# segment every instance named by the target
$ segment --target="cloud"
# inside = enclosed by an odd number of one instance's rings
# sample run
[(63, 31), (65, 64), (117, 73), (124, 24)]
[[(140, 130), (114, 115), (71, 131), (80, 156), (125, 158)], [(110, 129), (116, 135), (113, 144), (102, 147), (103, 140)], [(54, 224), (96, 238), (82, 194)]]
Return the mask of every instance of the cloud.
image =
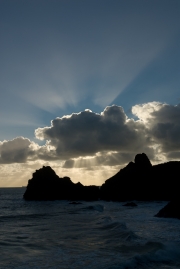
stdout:
[(32, 156), (33, 158), (34, 153), (38, 148), (39, 146), (33, 142), (26, 138), (22, 137), (18, 137), (12, 140), (0, 142), (0, 163), (6, 164), (11, 163), (24, 163), (26, 162), (28, 157)]
[[(134, 156), (138, 153), (132, 150), (131, 152), (103, 152), (99, 153), (92, 157), (83, 157), (72, 159), (66, 160), (63, 165), (63, 168), (75, 168), (98, 169), (98, 167), (103, 167), (107, 166), (109, 167), (118, 166), (118, 168), (121, 166), (125, 165), (129, 162), (134, 160)], [(141, 151), (146, 152), (146, 153), (151, 160), (155, 159), (154, 152), (153, 148), (150, 148), (146, 147)]]
[(139, 121), (136, 122), (132, 119), (128, 119), (124, 112), (123, 108), (119, 106), (114, 105), (106, 107), (102, 113), (98, 114), (88, 110), (78, 113), (74, 113), (70, 115), (54, 119), (51, 123), (50, 127), (39, 128), (35, 130), (36, 138), (43, 140), (48, 140), (49, 145), (56, 149), (56, 153), (59, 159), (66, 160), (68, 159), (86, 156), (93, 156), (99, 152), (120, 151), (125, 153), (135, 151), (140, 152), (146, 145), (146, 147), (152, 143), (147, 136), (145, 126)]
[(63, 168), (73, 168), (74, 166), (75, 161), (71, 159), (70, 159), (66, 161), (65, 162), (63, 166)]
[(87, 109), (81, 112), (68, 115), (52, 120), (51, 126), (37, 129), (35, 131), (36, 138), (46, 141), (44, 145), (40, 146), (27, 138), (22, 137), (18, 137), (12, 140), (0, 142), (0, 164), (17, 163), (24, 163), (30, 161), (35, 161), (40, 160), (49, 162), (58, 161), (60, 166), (66, 169), (73, 168), (82, 168), (91, 169), (92, 167), (124, 165), (128, 162), (134, 159), (135, 155), (140, 152), (145, 152), (149, 157), (151, 161), (155, 163), (168, 160), (178, 159), (180, 155), (180, 105), (174, 106), (157, 102), (149, 102), (151, 103), (142, 104), (132, 107), (132, 112), (138, 119), (132, 119), (128, 118), (122, 107), (116, 105), (108, 106), (100, 113), (95, 113)]
[(175, 158), (175, 156), (179, 156), (180, 146), (180, 104), (175, 106), (163, 103), (156, 102), (146, 103), (148, 104), (137, 105), (132, 108), (132, 112), (147, 126), (147, 130), (149, 135), (153, 139), (153, 143), (159, 145), (159, 149), (162, 154), (166, 154), (170, 157)]
[(174, 160), (179, 159), (180, 161), (180, 151), (172, 151), (174, 152), (170, 152), (167, 154), (167, 158), (171, 160), (171, 159)]
[(34, 159), (38, 159), (46, 161), (54, 161), (59, 159), (59, 157), (57, 155), (54, 147), (50, 145), (49, 141), (46, 141), (46, 144), (42, 146), (40, 146), (36, 152)]
[(133, 154), (129, 153), (111, 152), (102, 152), (95, 156), (91, 157), (82, 157), (75, 159), (70, 159), (64, 162), (63, 168), (83, 168), (90, 169), (93, 167), (107, 166), (111, 166), (122, 165), (128, 162), (134, 158)]
[(160, 110), (164, 104), (163, 104), (159, 102), (148, 102), (150, 103), (140, 104), (136, 105), (132, 107), (132, 113), (136, 116), (143, 122), (147, 124), (153, 119), (153, 113)]
[(150, 159), (155, 162), (165, 161), (169, 159), (177, 159), (179, 155), (180, 145), (180, 105), (175, 106), (157, 102), (148, 102), (150, 103), (136, 105), (132, 107), (132, 112), (138, 119), (129, 119), (124, 112), (123, 108), (115, 105), (106, 107), (100, 114), (88, 110), (54, 119), (51, 123), (50, 127), (39, 128), (35, 130), (35, 136), (39, 139), (48, 141), (48, 145), (54, 148), (52, 152), (55, 158), (65, 161), (63, 166), (64, 168), (83, 167), (89, 167), (101, 165), (109, 166), (113, 166), (133, 160), (134, 156), (139, 152), (146, 152)]

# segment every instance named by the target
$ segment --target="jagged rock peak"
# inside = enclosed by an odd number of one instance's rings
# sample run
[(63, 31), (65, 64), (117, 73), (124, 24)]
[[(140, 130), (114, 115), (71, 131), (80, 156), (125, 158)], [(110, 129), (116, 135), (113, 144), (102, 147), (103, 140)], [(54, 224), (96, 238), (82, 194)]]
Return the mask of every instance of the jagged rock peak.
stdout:
[(44, 175), (49, 176), (57, 176), (54, 170), (49, 166), (43, 166), (43, 167), (37, 170), (33, 173), (33, 177), (46, 176)]
[(145, 153), (140, 153), (142, 154), (137, 154), (135, 157), (134, 161), (136, 165), (146, 167), (152, 167), (152, 165), (150, 161)]
[(37, 173), (40, 172), (38, 173), (45, 171), (49, 172), (53, 172), (54, 174), (54, 170), (49, 166), (43, 166), (43, 167), (38, 169), (38, 170), (35, 171), (35, 173)]

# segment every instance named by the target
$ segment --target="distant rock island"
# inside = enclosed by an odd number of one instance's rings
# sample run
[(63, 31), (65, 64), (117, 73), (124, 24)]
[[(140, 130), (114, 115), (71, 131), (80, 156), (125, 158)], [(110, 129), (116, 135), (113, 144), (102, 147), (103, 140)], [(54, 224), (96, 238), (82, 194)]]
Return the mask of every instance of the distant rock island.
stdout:
[(180, 167), (180, 161), (174, 161), (156, 165), (152, 165), (145, 153), (135, 155), (135, 162), (131, 162), (112, 177), (106, 180), (104, 184), (100, 187), (96, 186), (84, 186), (80, 183), (74, 183), (67, 177), (59, 178), (50, 166), (45, 166), (33, 173), (33, 177), (29, 181), (25, 192), (23, 196), (24, 200), (66, 200), (75, 201), (80, 200), (89, 201), (100, 200), (98, 199), (109, 201), (127, 201), (138, 200), (147, 201), (158, 200), (160, 201), (165, 200), (169, 201), (178, 196), (178, 186)]

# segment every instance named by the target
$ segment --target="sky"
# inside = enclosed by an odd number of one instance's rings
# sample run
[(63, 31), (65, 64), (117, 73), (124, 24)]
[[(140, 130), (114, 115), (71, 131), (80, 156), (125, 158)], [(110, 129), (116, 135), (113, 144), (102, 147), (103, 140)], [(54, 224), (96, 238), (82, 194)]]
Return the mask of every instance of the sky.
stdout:
[(73, 182), (80, 182), (85, 185), (102, 185), (106, 179), (112, 176), (128, 163), (133, 160), (136, 154), (145, 152), (153, 164), (176, 160), (180, 160), (180, 0), (38, 0), (0, 0), (0, 187), (9, 187), (26, 186), (34, 171), (45, 165), (50, 165), (60, 177), (69, 176)]

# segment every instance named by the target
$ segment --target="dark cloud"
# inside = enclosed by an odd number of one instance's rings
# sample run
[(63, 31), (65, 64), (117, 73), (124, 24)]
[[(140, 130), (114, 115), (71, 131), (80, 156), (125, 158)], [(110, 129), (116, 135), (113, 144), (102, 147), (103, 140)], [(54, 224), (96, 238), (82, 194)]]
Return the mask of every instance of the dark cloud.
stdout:
[(38, 159), (46, 161), (54, 161), (59, 159), (59, 157), (57, 155), (55, 150), (50, 147), (48, 143), (44, 144), (46, 145), (40, 147), (36, 150), (34, 155), (34, 159)]
[[(156, 102), (151, 102), (141, 105), (137, 105), (132, 108), (132, 113), (137, 116), (137, 120), (127, 118), (122, 107), (116, 106), (115, 105), (106, 107), (104, 111), (100, 114), (94, 113), (88, 110), (75, 114), (56, 119), (52, 121), (51, 127), (40, 128), (35, 131), (38, 138), (49, 140), (49, 144), (55, 148), (57, 157), (68, 161), (63, 165), (66, 167), (84, 167), (88, 165), (118, 165), (118, 163), (124, 163), (131, 159), (139, 152), (146, 152), (151, 160), (156, 162), (166, 158), (177, 158), (180, 147), (180, 105), (175, 106)], [(88, 156), (94, 156), (93, 159), (86, 157)], [(73, 158), (74, 162), (68, 160)]]
[(29, 139), (21, 137), (19, 137), (9, 141), (4, 141), (0, 143), (0, 163), (23, 163), (27, 161), (28, 156), (33, 155), (32, 143)]
[(162, 160), (167, 160), (178, 159), (180, 155), (180, 105), (175, 106), (154, 102), (138, 105), (132, 107), (132, 113), (137, 116), (138, 120), (129, 119), (124, 112), (123, 108), (115, 105), (106, 107), (103, 112), (99, 114), (88, 110), (54, 119), (51, 123), (50, 127), (39, 128), (35, 130), (36, 137), (42, 140), (46, 140), (46, 144), (41, 147), (28, 139), (23, 137), (19, 137), (9, 141), (0, 142), (0, 163), (23, 163), (29, 160), (33, 161), (37, 160), (52, 161), (64, 161), (63, 168), (82, 168), (96, 166), (113, 166), (125, 164), (133, 159), (136, 154), (140, 152), (145, 152), (149, 157), (151, 161), (158, 162)]
[(168, 152), (180, 150), (180, 104), (176, 106), (168, 105), (169, 104), (165, 104), (157, 111), (152, 112), (153, 119), (152, 126), (152, 134), (157, 142), (160, 143), (164, 152)]
[(171, 152), (167, 154), (167, 158), (170, 160), (179, 159), (180, 161), (180, 151), (173, 151), (175, 152)]
[(73, 168), (74, 166), (75, 161), (71, 159), (66, 161), (65, 160), (65, 164), (64, 162), (63, 168)]
[(105, 110), (100, 114), (94, 113), (88, 110), (53, 120), (50, 127), (38, 128), (35, 132), (36, 137), (43, 140), (49, 140), (49, 144), (56, 148), (56, 153), (60, 159), (67, 159), (85, 156), (92, 156), (98, 152), (115, 151), (121, 151), (125, 153), (131, 151), (135, 148), (138, 152), (146, 145), (150, 144), (150, 140), (147, 136), (145, 126), (140, 122), (136, 122), (133, 120), (128, 120), (122, 108), (114, 105), (105, 108)]

